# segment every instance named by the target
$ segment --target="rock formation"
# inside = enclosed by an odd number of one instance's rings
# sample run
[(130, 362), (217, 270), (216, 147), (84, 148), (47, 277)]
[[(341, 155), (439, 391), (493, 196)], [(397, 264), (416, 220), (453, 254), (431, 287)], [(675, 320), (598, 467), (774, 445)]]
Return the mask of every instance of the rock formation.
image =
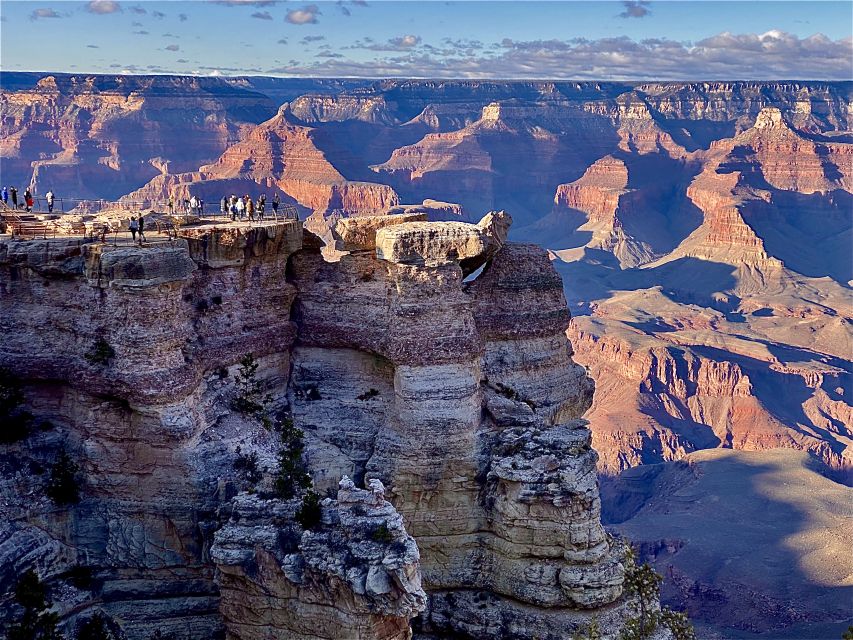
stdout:
[(408, 640), (411, 636), (409, 620), (425, 608), (426, 595), (421, 587), (418, 549), (414, 539), (406, 534), (401, 517), (384, 498), (384, 489), (378, 480), (371, 480), (369, 490), (360, 490), (346, 477), (342, 478), (336, 499), (323, 502), (323, 522), (317, 530), (303, 531), (294, 520), (294, 506), (242, 494), (233, 500), (231, 520), (216, 533), (211, 556), (217, 567), (221, 596), (220, 608), (229, 639), (246, 640), (280, 637), (310, 640), (321, 639)]
[[(627, 619), (622, 548), (601, 527), (595, 451), (582, 415), (591, 403), (592, 382), (573, 361), (565, 332), (569, 318), (560, 280), (542, 248), (506, 242), (509, 216), (490, 213), (478, 224), (412, 221), (412, 215), (355, 218), (338, 225), (344, 252), (335, 263), (324, 260), (320, 241), (295, 221), (249, 225), (186, 227), (178, 239), (137, 248), (67, 239), (0, 242), (4, 305), (2, 363), (23, 381), (29, 407), (54, 427), (7, 447), (2, 479), (9, 496), (0, 553), (6, 577), (34, 565), (50, 584), (65, 584), (81, 565), (97, 579), (58, 604), (67, 625), (97, 609), (109, 615), (134, 640), (161, 630), (182, 638), (217, 637), (251, 640), (283, 634), (296, 638), (409, 638), (412, 617), (423, 635), (498, 638), (521, 633), (555, 640), (597, 618), (610, 638)], [(307, 460), (317, 491), (339, 491), (322, 503), (318, 527), (303, 532), (293, 517), (299, 503), (243, 492), (232, 462), (250, 450), (269, 472), (276, 452), (274, 433), (230, 409), (239, 359), (253, 351), (275, 407), (288, 410), (305, 435)], [(44, 497), (45, 477), (32, 465), (48, 463), (61, 446), (82, 466), (80, 504), (60, 509)]]
[(166, 171), (186, 171), (197, 167), (205, 160), (212, 160), (250, 128), (272, 116), (277, 106), (265, 95), (233, 86), (219, 79), (166, 76), (72, 76), (57, 74), (42, 77), (29, 86), (9, 91), (4, 75), (4, 87), (0, 94), (0, 148), (5, 185), (16, 184), (21, 191), (30, 183), (40, 195), (52, 189), (59, 197), (115, 199)]

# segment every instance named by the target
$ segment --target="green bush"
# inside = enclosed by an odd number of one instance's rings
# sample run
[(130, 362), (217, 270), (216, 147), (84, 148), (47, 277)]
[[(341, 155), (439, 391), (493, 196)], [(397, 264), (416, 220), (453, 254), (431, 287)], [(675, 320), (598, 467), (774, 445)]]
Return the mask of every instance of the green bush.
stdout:
[(233, 468), (242, 479), (254, 486), (262, 479), (263, 475), (258, 462), (258, 454), (254, 451), (248, 454), (242, 452), (241, 448), (237, 446), (235, 459), (233, 463)]
[(624, 562), (626, 568), (624, 586), (625, 595), (633, 598), (631, 605), (636, 615), (627, 621), (620, 634), (620, 640), (645, 640), (650, 637), (660, 625), (667, 626), (675, 640), (695, 640), (695, 632), (686, 615), (668, 608), (656, 609), (660, 596), (660, 588), (663, 578), (649, 564), (637, 565), (635, 555), (631, 548), (627, 546)]
[(293, 425), (293, 420), (286, 419), (277, 427), (280, 435), (281, 445), (278, 456), (275, 484), (276, 495), (285, 500), (295, 498), (300, 490), (310, 488), (312, 481), (303, 457), (304, 451), (304, 433)]
[(98, 612), (82, 624), (77, 633), (76, 640), (116, 640), (116, 636), (112, 630), (105, 615), (100, 612)]
[(80, 469), (63, 448), (58, 454), (56, 462), (51, 466), (50, 475), (46, 489), (47, 494), (55, 504), (60, 505), (76, 504), (80, 501), (78, 473)]
[(48, 610), (52, 607), (47, 588), (41, 581), (35, 572), (31, 568), (19, 578), (14, 591), (14, 599), (24, 610), (8, 628), (7, 640), (63, 640), (64, 636), (57, 631), (58, 615)]
[(270, 395), (265, 394), (263, 385), (257, 378), (258, 363), (253, 354), (249, 352), (241, 360), (235, 380), (237, 395), (231, 403), (232, 409), (241, 413), (255, 417), (260, 419), (265, 413), (267, 405), (272, 399)]
[(33, 421), (33, 415), (22, 408), (24, 398), (19, 379), (8, 369), (0, 366), (0, 443), (8, 444), (20, 441), (28, 437)]
[(380, 523), (371, 533), (371, 539), (376, 542), (382, 544), (387, 544), (393, 542), (393, 536), (385, 523)]
[(582, 631), (578, 631), (573, 634), (572, 640), (601, 640), (602, 637), (600, 627), (597, 619), (593, 617), (587, 627)]
[(98, 337), (91, 348), (84, 355), (85, 359), (92, 364), (106, 366), (112, 359), (115, 355), (115, 349), (102, 337)]
[(320, 502), (320, 495), (313, 490), (309, 489), (303, 497), (302, 503), (295, 516), (296, 521), (306, 530), (311, 530), (315, 528), (321, 523), (322, 513)]
[(356, 397), (361, 401), (366, 401), (378, 396), (379, 392), (376, 388), (372, 388)]

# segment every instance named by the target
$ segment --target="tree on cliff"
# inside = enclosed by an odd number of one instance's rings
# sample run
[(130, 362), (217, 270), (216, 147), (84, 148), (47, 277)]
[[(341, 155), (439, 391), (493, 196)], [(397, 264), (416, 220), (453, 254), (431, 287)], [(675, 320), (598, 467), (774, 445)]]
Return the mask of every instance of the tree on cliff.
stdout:
[(28, 436), (33, 419), (32, 414), (22, 408), (24, 398), (19, 379), (6, 367), (0, 367), (0, 443), (8, 444), (22, 440)]
[(646, 640), (651, 637), (659, 626), (667, 627), (675, 640), (695, 640), (695, 632), (686, 615), (668, 608), (659, 608), (660, 588), (663, 578), (647, 563), (638, 566), (633, 550), (628, 545), (626, 549), (624, 563), (626, 568), (624, 586), (625, 593), (631, 599), (631, 605), (636, 615), (627, 621), (620, 634), (620, 640)]
[(64, 636), (56, 630), (59, 618), (57, 614), (48, 610), (53, 606), (48, 596), (48, 589), (40, 580), (34, 570), (30, 569), (20, 577), (15, 588), (14, 597), (16, 602), (24, 610), (14, 623), (8, 628), (8, 640), (64, 640)]
[(235, 379), (237, 391), (237, 395), (232, 401), (231, 406), (235, 411), (261, 419), (267, 424), (269, 419), (264, 420), (267, 405), (271, 400), (271, 396), (265, 393), (264, 386), (257, 378), (258, 363), (253, 354), (248, 352), (240, 361), (240, 365)]
[(70, 457), (63, 448), (58, 454), (56, 462), (52, 465), (46, 490), (47, 494), (55, 504), (60, 505), (76, 504), (80, 500), (78, 474), (80, 468)]
[(275, 489), (278, 496), (285, 500), (295, 498), (301, 490), (307, 489), (312, 486), (312, 480), (307, 468), (304, 458), (304, 435), (303, 431), (295, 427), (292, 419), (286, 418), (278, 426), (281, 443), (281, 447), (278, 454), (278, 462), (275, 483)]

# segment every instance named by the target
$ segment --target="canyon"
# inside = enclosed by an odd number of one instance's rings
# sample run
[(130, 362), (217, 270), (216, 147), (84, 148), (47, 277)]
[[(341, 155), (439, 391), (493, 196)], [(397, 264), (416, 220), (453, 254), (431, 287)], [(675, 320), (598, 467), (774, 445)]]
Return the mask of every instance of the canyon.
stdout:
[[(853, 82), (712, 82), (672, 83), (436, 81), (299, 81), (282, 79), (76, 76), (4, 73), (0, 101), (1, 181), (73, 198), (104, 197), (157, 210), (165, 199), (199, 196), (212, 205), (230, 193), (279, 196), (298, 210), (313, 243), (253, 277), (273, 299), (230, 309), (234, 330), (206, 332), (197, 353), (179, 355), (174, 346), (210, 319), (159, 327), (157, 353), (128, 354), (142, 368), (128, 388), (96, 391), (125, 398), (157, 387), (167, 374), (150, 370), (155, 357), (168, 370), (205, 369), (254, 348), (281, 404), (289, 404), (326, 476), (314, 479), (323, 490), (336, 491), (341, 477), (379, 479), (421, 552), (431, 624), (481, 629), (493, 608), (506, 612), (530, 593), (484, 575), (482, 567), (499, 565), (508, 540), (519, 563), (531, 552), (513, 509), (497, 503), (485, 513), (474, 470), (490, 463), (495, 484), (513, 492), (527, 480), (484, 453), (511, 446), (486, 429), (465, 446), (480, 404), (504, 431), (503, 387), (532, 402), (547, 424), (527, 422), (532, 451), (553, 426), (586, 418), (601, 475), (604, 524), (634, 538), (659, 570), (678, 573), (677, 588), (664, 588), (664, 600), (687, 608), (708, 634), (779, 634), (782, 629), (842, 628), (840, 608), (822, 601), (849, 593), (853, 568), (846, 564), (819, 581), (821, 561), (801, 547), (794, 553), (812, 593), (795, 617), (789, 610), (798, 599), (782, 575), (766, 582), (748, 572), (726, 577), (696, 557), (721, 550), (687, 524), (670, 536), (651, 524), (682, 479), (697, 500), (720, 493), (715, 474), (752, 477), (751, 464), (773, 477), (789, 461), (792, 485), (806, 488), (796, 506), (804, 537), (827, 509), (841, 516), (853, 480), (850, 287), (853, 280), (853, 136), (850, 125)], [(440, 395), (447, 412), (446, 463), (463, 471), (448, 477), (442, 465), (404, 459), (406, 445), (434, 457), (430, 417), (419, 403)], [(763, 622), (751, 621), (746, 609), (726, 618), (707, 605), (725, 593), (775, 599)], [(439, 537), (415, 515), (422, 509), (447, 519), (452, 547), (444, 566), (431, 560)], [(474, 601), (475, 591), (440, 601), (431, 594), (461, 583), (486, 585), (492, 596)], [(573, 444), (557, 459), (580, 484), (589, 481)], [(742, 481), (743, 514), (766, 493), (764, 484)], [(484, 212), (503, 210), (515, 221), (505, 239), (497, 216), (476, 225)], [(202, 381), (174, 380), (160, 389), (176, 399)], [(200, 562), (185, 579), (211, 585), (210, 567)], [(606, 554), (591, 564), (601, 585), (606, 593)], [(574, 354), (564, 355), (554, 328), (562, 322)], [(781, 523), (768, 534), (781, 550), (790, 532)], [(542, 597), (558, 609), (565, 595), (540, 585)], [(291, 340), (292, 348), (264, 355), (258, 347)], [(426, 238), (417, 229), (428, 220), (447, 225)], [(347, 428), (345, 438), (324, 426), (332, 414)], [(198, 391), (194, 421), (214, 402)], [(831, 506), (810, 497), (808, 488), (837, 496)], [(283, 268), (293, 289), (282, 289), (271, 273)], [(208, 304), (224, 275), (196, 298)], [(90, 308), (81, 297), (72, 318), (84, 317)], [(255, 332), (261, 337), (229, 345), (231, 337)], [(146, 408), (138, 428), (160, 421)], [(34, 376), (37, 385), (55, 385), (53, 374)], [(174, 267), (196, 272), (176, 251)], [(193, 443), (205, 429), (184, 426)], [(94, 399), (56, 401), (65, 409)], [(422, 280), (421, 269), (435, 270), (437, 281)], [(337, 380), (328, 399), (321, 380)], [(250, 500), (235, 507), (257, 517)], [(394, 593), (409, 603), (418, 590)], [(457, 575), (454, 563), (470, 567), (470, 575)], [(481, 380), (471, 367), (481, 357)], [(418, 425), (403, 440), (403, 425)], [(322, 399), (305, 401), (315, 387)], [(292, 308), (287, 319), (272, 309)], [(594, 521), (599, 506), (585, 506)], [(378, 396), (356, 400), (373, 388)]]

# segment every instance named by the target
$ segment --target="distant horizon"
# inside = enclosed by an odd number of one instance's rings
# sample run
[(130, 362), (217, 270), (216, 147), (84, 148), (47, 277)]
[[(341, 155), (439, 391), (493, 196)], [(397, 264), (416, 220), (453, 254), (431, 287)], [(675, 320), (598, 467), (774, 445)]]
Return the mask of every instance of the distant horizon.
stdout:
[(813, 83), (853, 84), (853, 79), (839, 80), (824, 78), (795, 78), (791, 77), (754, 79), (742, 78), (716, 78), (668, 79), (640, 78), (630, 79), (534, 77), (452, 77), (408, 76), (291, 76), (248, 73), (250, 74), (207, 74), (168, 72), (123, 72), (95, 71), (19, 70), (0, 69), (0, 74), (38, 74), (76, 76), (151, 77), (188, 77), (208, 79), (265, 78), (269, 79), (310, 81), (325, 80), (339, 80), (373, 82), (390, 81), (490, 82), (579, 83), (641, 84), (654, 82), (670, 84), (713, 83), (796, 83), (800, 82)]
[(64, 72), (132, 75), (239, 76), (362, 79), (564, 79), (570, 81), (698, 81), (702, 78), (738, 78), (765, 81), (769, 78), (820, 78), (829, 81), (853, 80), (853, 3), (843, 0), (813, 1), (630, 0), (482, 1), (375, 1), (357, 0), (282, 2), (275, 0), (219, 0), (207, 2), (184, 0), (4, 0), (0, 5), (0, 57), (3, 69), (11, 71), (46, 68)]

